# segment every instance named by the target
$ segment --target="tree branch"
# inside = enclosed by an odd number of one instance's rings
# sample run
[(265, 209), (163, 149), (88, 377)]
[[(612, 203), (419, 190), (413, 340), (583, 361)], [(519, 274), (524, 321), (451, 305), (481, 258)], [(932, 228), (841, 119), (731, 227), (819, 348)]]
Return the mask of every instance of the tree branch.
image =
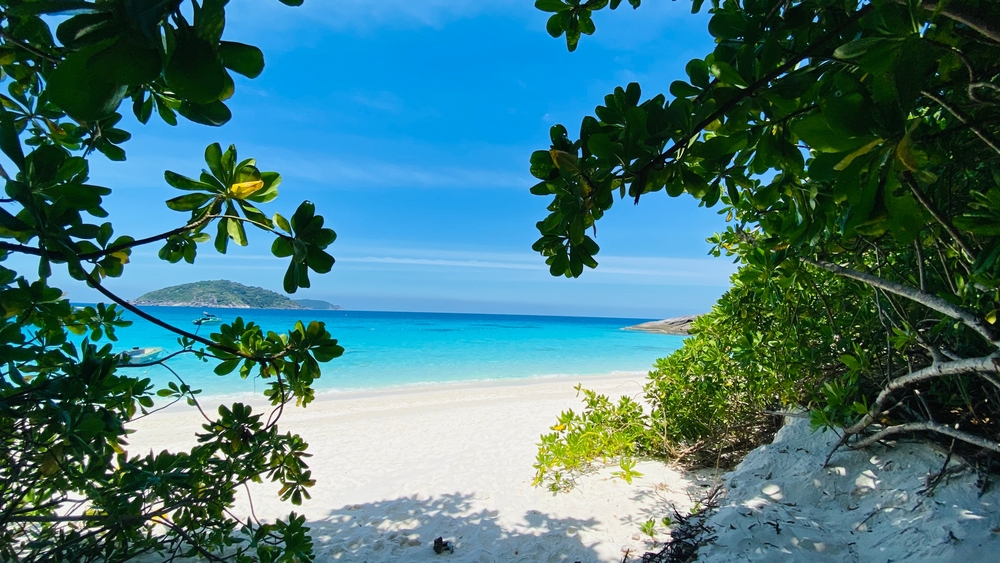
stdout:
[(917, 200), (938, 222), (950, 235), (972, 263), (976, 262), (976, 255), (971, 249), (964, 239), (948, 218), (943, 215), (929, 200), (920, 188), (913, 175), (910, 171), (905, 171), (904, 175), (911, 192)]
[[(995, 21), (990, 21), (982, 17), (982, 13), (977, 9), (959, 5), (954, 1), (922, 0), (920, 7), (925, 10), (940, 14), (947, 18), (967, 26), (996, 43), (1000, 43), (1000, 29)], [(909, 5), (909, 0), (893, 0), (898, 4)]]
[(38, 49), (31, 45), (18, 40), (7, 34), (4, 30), (0, 30), (0, 37), (7, 42), (20, 48), (46, 61), (54, 63), (59, 63), (61, 59)]
[[(74, 255), (73, 259), (84, 261), (100, 258), (117, 252), (160, 241), (181, 233), (199, 228), (203, 226), (213, 219), (220, 217), (220, 215), (207, 214), (197, 220), (172, 230), (149, 237), (111, 246), (99, 251)], [(61, 252), (24, 245), (0, 241), (0, 250), (36, 256), (46, 256), (66, 261), (67, 257)]]
[(691, 140), (709, 125), (735, 107), (777, 78), (793, 69), (802, 61), (813, 56), (818, 49), (832, 39), (838, 36), (872, 9), (872, 4), (868, 4), (852, 14), (842, 23), (810, 44), (801, 52), (751, 84), (737, 95), (727, 101), (692, 128), (692, 132), (680, 139), (658, 156), (649, 162), (633, 175), (633, 179), (644, 176), (655, 167), (663, 164), (683, 147), (687, 147)]
[(1000, 453), (1000, 443), (992, 441), (958, 430), (951, 426), (929, 421), (925, 422), (914, 422), (891, 426), (848, 446), (852, 449), (861, 449), (871, 445), (891, 435), (907, 432), (929, 431), (945, 435), (979, 447)]
[(142, 239), (135, 240), (131, 242), (112, 246), (97, 252), (78, 255), (79, 260), (89, 260), (109, 255), (113, 253), (156, 242), (187, 231), (194, 230), (203, 226), (219, 215), (206, 214), (195, 221), (170, 231)]
[(857, 434), (863, 431), (883, 410), (884, 405), (894, 392), (905, 388), (913, 384), (932, 379), (945, 376), (972, 373), (1000, 373), (1000, 359), (995, 355), (942, 363), (935, 363), (925, 368), (894, 379), (882, 390), (868, 411), (857, 423), (845, 429), (846, 434)]
[(960, 321), (985, 339), (995, 347), (1000, 347), (1000, 341), (994, 333), (992, 328), (976, 315), (937, 296), (866, 273), (847, 268), (828, 262), (819, 260), (803, 259), (806, 263), (842, 276), (859, 281), (897, 295), (905, 297), (938, 312)]
[(951, 114), (963, 124), (967, 126), (978, 137), (992, 149), (1000, 155), (1000, 144), (985, 132), (978, 127), (966, 116), (957, 109), (952, 107), (939, 97), (926, 91), (921, 91), (921, 95), (929, 98), (935, 102)]
[(43, 256), (42, 250), (38, 248), (26, 245), (16, 244), (0, 241), (0, 250), (36, 256)]

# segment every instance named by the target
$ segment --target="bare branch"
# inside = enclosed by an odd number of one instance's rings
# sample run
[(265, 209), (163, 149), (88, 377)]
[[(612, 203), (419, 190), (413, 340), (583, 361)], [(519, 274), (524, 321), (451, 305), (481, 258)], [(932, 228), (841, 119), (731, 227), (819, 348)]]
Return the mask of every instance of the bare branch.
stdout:
[(972, 313), (943, 299), (931, 294), (922, 292), (914, 288), (893, 282), (874, 275), (843, 267), (826, 261), (819, 260), (803, 259), (806, 263), (842, 276), (859, 281), (891, 293), (902, 296), (961, 322), (983, 337), (995, 347), (1000, 347), (1000, 341), (995, 334), (991, 326)]
[(964, 374), (983, 373), (1000, 373), (1000, 358), (996, 355), (935, 364), (900, 377), (894, 379), (883, 389), (862, 419), (852, 426), (844, 429), (846, 434), (857, 434), (863, 431), (883, 411), (883, 407), (893, 393), (916, 383), (944, 376)]
[(888, 427), (855, 443), (849, 445), (849, 449), (861, 449), (871, 445), (892, 435), (907, 432), (929, 431), (945, 435), (958, 440), (989, 450), (1000, 453), (1000, 443), (992, 441), (958, 430), (951, 426), (927, 421), (929, 422), (913, 422)]

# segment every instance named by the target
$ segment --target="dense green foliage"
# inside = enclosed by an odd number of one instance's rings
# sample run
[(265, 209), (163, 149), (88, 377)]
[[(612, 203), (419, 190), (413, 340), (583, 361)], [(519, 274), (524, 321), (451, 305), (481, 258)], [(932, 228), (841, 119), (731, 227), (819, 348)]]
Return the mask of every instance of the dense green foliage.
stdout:
[[(539, 459), (540, 479), (609, 453), (669, 455), (703, 443), (717, 457), (767, 438), (758, 422), (765, 407), (807, 405), (817, 426), (845, 426), (843, 444), (856, 448), (899, 433), (922, 433), (978, 456), (1000, 451), (1000, 334), (995, 326), (1000, 297), (1000, 4), (984, 0), (921, 1), (917, 0), (713, 0), (708, 32), (716, 39), (715, 52), (686, 64), (688, 79), (675, 81), (668, 92), (644, 100), (638, 84), (616, 89), (582, 124), (577, 140), (560, 124), (551, 129), (552, 146), (531, 156), (531, 171), (540, 181), (531, 192), (551, 199), (534, 248), (544, 256), (552, 274), (574, 277), (597, 265), (598, 244), (587, 233), (619, 197), (636, 201), (660, 191), (674, 198), (686, 193), (727, 218), (729, 228), (711, 238), (716, 256), (732, 256), (741, 264), (732, 287), (681, 350), (656, 365), (637, 419), (643, 432), (629, 431), (617, 450), (592, 445), (579, 430), (609, 414), (609, 406), (592, 402), (582, 414), (564, 414), (555, 433), (544, 437)], [(570, 49), (594, 29), (592, 12), (619, 6), (620, 1), (539, 0), (535, 6), (552, 14), (547, 30), (554, 36), (565, 34)], [(694, 12), (707, 3), (693, 0)]]
[[(279, 431), (278, 422), (287, 403), (309, 404), (320, 366), (344, 351), (319, 322), (299, 323), (278, 333), (238, 319), (205, 337), (169, 325), (134, 307), (102, 285), (105, 278), (122, 276), (136, 247), (161, 243), (161, 259), (192, 262), (215, 224), (215, 249), (224, 254), (230, 241), (247, 245), (246, 224), (273, 236), (272, 254), (291, 259), (283, 284), (288, 293), (309, 285), (308, 271), (329, 272), (334, 259), (324, 250), (336, 237), (306, 201), (288, 218), (259, 209), (277, 196), (280, 175), (258, 170), (255, 159), (238, 160), (235, 148), (211, 144), (204, 153), (207, 167), (196, 180), (168, 170), (165, 182), (186, 193), (165, 202), (169, 208), (190, 215), (177, 229), (139, 239), (116, 233), (101, 204), (113, 190), (88, 183), (89, 158), (125, 159), (121, 106), (127, 99), (138, 122), (145, 123), (155, 114), (171, 126), (181, 117), (206, 125), (221, 125), (231, 117), (225, 102), (235, 91), (231, 71), (252, 78), (263, 70), (263, 55), (256, 47), (223, 40), (227, 0), (0, 0), (0, 149), (9, 160), (0, 171), (6, 184), (0, 207), (0, 343), (0, 561), (124, 561), (150, 552), (164, 558), (193, 555), (216, 561), (311, 561), (312, 544), (300, 515), (267, 523), (235, 517), (230, 509), (247, 482), (276, 482), (281, 498), (299, 504), (313, 484), (302, 438)], [(262, 414), (241, 403), (203, 411), (195, 391), (179, 379), (160, 390), (127, 366), (109, 344), (128, 323), (121, 318), (122, 307), (177, 334), (183, 351), (215, 363), (215, 373), (263, 377), (273, 410)], [(196, 446), (186, 452), (128, 452), (129, 424), (160, 409), (166, 403), (181, 401), (197, 406), (206, 420)], [(54, 268), (64, 268), (72, 278), (95, 289), (115, 304), (76, 309), (48, 281)], [(37, 259), (36, 272), (17, 272), (4, 264), (13, 253)], [(291, 6), (302, 0), (280, 0)]]
[(188, 283), (155, 290), (142, 295), (132, 302), (137, 305), (170, 305), (189, 304), (196, 307), (205, 306), (291, 309), (303, 308), (298, 302), (278, 293), (260, 287), (250, 286), (226, 280), (209, 281)]

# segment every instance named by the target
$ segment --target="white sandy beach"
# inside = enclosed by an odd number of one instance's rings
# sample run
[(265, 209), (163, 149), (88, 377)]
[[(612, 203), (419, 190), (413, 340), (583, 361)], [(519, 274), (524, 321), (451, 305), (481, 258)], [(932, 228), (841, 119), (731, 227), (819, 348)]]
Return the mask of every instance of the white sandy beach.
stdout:
[[(690, 476), (655, 462), (640, 463), (637, 469), (645, 475), (629, 485), (610, 475), (611, 469), (583, 477), (575, 490), (557, 495), (531, 485), (537, 441), (563, 410), (581, 408), (573, 386), (582, 381), (586, 387), (615, 396), (641, 394), (642, 375), (594, 378), (562, 378), (442, 385), (326, 396), (303, 409), (286, 409), (280, 428), (301, 434), (310, 443), (310, 465), (317, 483), (311, 490), (312, 499), (297, 507), (278, 501), (272, 490), (256, 489), (253, 500), (258, 517), (284, 516), (291, 510), (306, 514), (317, 541), (318, 560), (365, 561), (371, 563), (401, 561), (506, 562), (619, 562), (627, 549), (634, 555), (655, 547), (638, 530), (644, 520), (669, 514), (668, 502), (686, 508), (705, 489)], [(164, 411), (139, 422), (130, 450), (190, 448), (202, 419), (188, 408)], [(438, 556), (430, 546), (439, 535), (456, 543), (454, 555)]]
[[(273, 490), (254, 490), (256, 514), (265, 518), (285, 515), (292, 510), (306, 514), (316, 542), (317, 560), (383, 563), (410, 561), (619, 563), (627, 550), (631, 561), (659, 547), (638, 531), (642, 522), (672, 514), (671, 503), (684, 513), (712, 482), (652, 461), (638, 464), (643, 476), (630, 485), (610, 476), (611, 468), (582, 477), (574, 490), (556, 495), (531, 485), (537, 440), (561, 411), (581, 407), (573, 387), (581, 379), (550, 379), (446, 385), (327, 396), (304, 409), (286, 411), (281, 427), (301, 434), (309, 441), (314, 479), (313, 498), (300, 508), (278, 502)], [(951, 461), (948, 475), (934, 492), (926, 491), (928, 477), (941, 470), (945, 456), (939, 447), (903, 442), (864, 451), (836, 453), (827, 468), (822, 464), (837, 435), (810, 431), (807, 420), (792, 419), (771, 444), (754, 450), (737, 469), (721, 478), (725, 496), (707, 521), (715, 538), (699, 549), (698, 561), (712, 563), (749, 561), (818, 563), (995, 561), (1000, 550), (1000, 487), (982, 488), (981, 476), (959, 459)], [(190, 447), (201, 420), (187, 408), (170, 410), (141, 421), (130, 450)], [(640, 395), (643, 378), (638, 375), (582, 379), (586, 387), (611, 395)], [(456, 543), (454, 554), (436, 555), (431, 544), (439, 535)]]

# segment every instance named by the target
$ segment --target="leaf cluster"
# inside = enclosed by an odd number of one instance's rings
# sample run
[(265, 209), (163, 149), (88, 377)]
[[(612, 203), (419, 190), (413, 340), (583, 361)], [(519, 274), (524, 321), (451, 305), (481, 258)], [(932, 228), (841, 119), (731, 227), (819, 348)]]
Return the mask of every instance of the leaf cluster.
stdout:
[[(132, 136), (121, 127), (120, 106), (129, 98), (137, 121), (146, 124), (154, 112), (169, 125), (177, 124), (177, 114), (196, 123), (219, 126), (231, 117), (226, 102), (234, 91), (233, 72), (253, 79), (263, 71), (263, 56), (256, 47), (223, 39), (227, 0), (0, 0), (0, 149), (15, 168), (0, 171), (5, 184), (0, 209), (0, 437), (6, 455), (0, 457), (0, 561), (123, 561), (150, 554), (166, 559), (197, 557), (217, 561), (309, 561), (314, 556), (304, 517), (296, 514), (268, 523), (235, 515), (231, 508), (248, 483), (267, 480), (280, 486), (279, 498), (300, 505), (313, 483), (304, 439), (278, 429), (285, 404), (306, 405), (314, 399), (313, 383), (321, 374), (321, 365), (344, 353), (321, 322), (299, 322), (282, 334), (239, 318), (210, 335), (193, 334), (139, 310), (103, 285), (105, 278), (124, 276), (135, 248), (162, 243), (159, 257), (168, 262), (195, 262), (200, 244), (213, 240), (216, 251), (226, 253), (230, 241), (245, 247), (247, 224), (274, 236), (273, 254), (292, 258), (283, 284), (289, 293), (310, 285), (309, 272), (329, 273), (334, 261), (326, 250), (336, 237), (310, 202), (302, 202), (289, 219), (261, 208), (277, 197), (280, 175), (258, 169), (255, 159), (238, 160), (235, 147), (212, 144), (205, 151), (206, 168), (196, 180), (167, 170), (166, 183), (186, 193), (167, 201), (168, 208), (190, 214), (177, 229), (140, 238), (116, 233), (103, 205), (113, 190), (89, 181), (90, 160), (97, 152), (113, 161), (126, 159), (121, 145)], [(257, 412), (241, 403), (205, 411), (198, 399), (200, 392), (181, 379), (166, 362), (177, 354), (193, 354), (223, 374), (266, 379), (271, 412)], [(196, 446), (188, 451), (138, 454), (127, 451), (131, 423), (181, 400), (198, 410), (205, 420)], [(178, 350), (163, 360), (135, 365), (113, 347), (118, 331), (127, 329), (126, 311), (178, 334)], [(49, 281), (57, 267), (114, 303), (75, 308)], [(159, 389), (132, 369), (166, 369), (175, 379)], [(38, 261), (36, 272), (19, 272), (4, 264), (14, 254)], [(298, 6), (301, 0), (280, 0)]]

